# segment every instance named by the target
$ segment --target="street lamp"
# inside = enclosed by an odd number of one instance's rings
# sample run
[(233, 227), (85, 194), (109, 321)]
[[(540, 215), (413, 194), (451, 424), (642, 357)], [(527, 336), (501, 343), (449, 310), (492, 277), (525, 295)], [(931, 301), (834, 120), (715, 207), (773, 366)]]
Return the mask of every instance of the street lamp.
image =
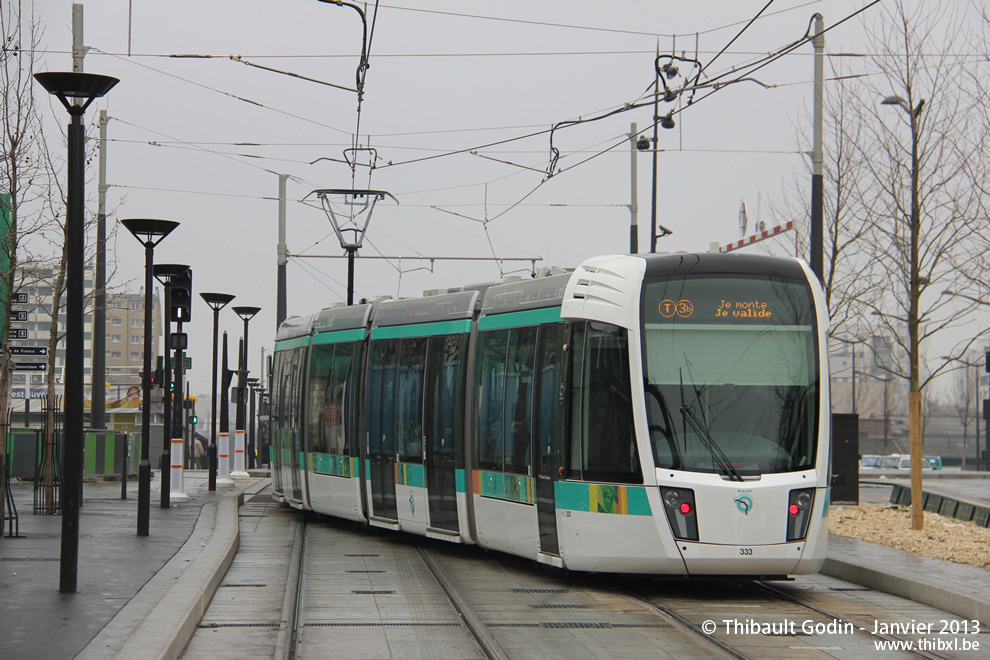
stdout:
[[(170, 443), (166, 441), (172, 439), (172, 383), (170, 346), (172, 342), (171, 336), (171, 321), (169, 311), (171, 307), (171, 292), (173, 280), (186, 275), (189, 271), (189, 266), (182, 264), (156, 264), (153, 269), (154, 277), (164, 286), (164, 340), (163, 381), (160, 385), (165, 393), (163, 417), (163, 443), (160, 461), (161, 471), (161, 489), (160, 504), (161, 508), (169, 508), (172, 494), (171, 466), (175, 464), (172, 460)], [(181, 469), (178, 474), (177, 489), (175, 495), (177, 499), (187, 499), (181, 488)]]
[(222, 293), (200, 293), (201, 297), (210, 307), (213, 311), (213, 340), (212, 363), (211, 398), (211, 420), (210, 425), (211, 429), (210, 444), (208, 448), (209, 466), (209, 491), (215, 491), (217, 478), (217, 436), (216, 427), (217, 405), (218, 337), (218, 321), (219, 311), (234, 299), (234, 295)]
[(245, 381), (248, 371), (248, 329), (249, 321), (260, 311), (260, 307), (242, 306), (231, 308), (244, 322), (244, 333), (238, 360), (237, 394), (235, 420), (235, 436), (234, 469), (231, 477), (247, 478), (245, 455), (245, 430), (246, 386)]
[(60, 593), (75, 593), (77, 585), (79, 523), (82, 477), (82, 455), (84, 426), (83, 379), (83, 305), (85, 228), (84, 223), (84, 171), (85, 165), (83, 116), (92, 101), (103, 96), (120, 81), (115, 78), (101, 75), (67, 72), (36, 73), (35, 78), (48, 92), (57, 97), (72, 117), (68, 128), (68, 187), (65, 236), (66, 246), (66, 346), (64, 410), (63, 482), (60, 574)]
[(178, 222), (158, 219), (127, 219), (120, 221), (145, 248), (145, 293), (143, 377), (141, 459), (139, 466), (138, 512), (137, 521), (137, 536), (145, 536), (149, 535), (150, 507), (150, 487), (151, 471), (150, 458), (151, 379), (152, 311), (152, 300), (154, 261), (154, 248), (180, 224)]
[(910, 120), (911, 138), (911, 185), (909, 291), (908, 322), (910, 375), (909, 380), (909, 426), (912, 500), (911, 515), (912, 529), (921, 530), (924, 526), (922, 499), (922, 471), (923, 449), (922, 420), (922, 397), (920, 389), (920, 351), (919, 328), (920, 278), (919, 249), (920, 226), (918, 134), (919, 130), (918, 121), (925, 102), (922, 98), (914, 109), (908, 101), (897, 95), (885, 97), (881, 104), (898, 106), (908, 114)]

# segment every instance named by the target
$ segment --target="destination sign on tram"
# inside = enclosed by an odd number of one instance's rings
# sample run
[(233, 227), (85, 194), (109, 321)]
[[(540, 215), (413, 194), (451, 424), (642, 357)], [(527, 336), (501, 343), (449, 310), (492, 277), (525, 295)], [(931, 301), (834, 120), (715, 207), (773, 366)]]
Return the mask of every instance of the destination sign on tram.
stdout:
[(785, 295), (789, 290), (768, 279), (747, 279), (724, 277), (666, 280), (648, 283), (644, 292), (644, 322), (652, 324), (684, 323), (693, 324), (742, 325), (783, 325), (806, 324), (810, 319), (798, 320), (799, 310), (808, 308), (807, 300), (792, 300), (793, 294)]

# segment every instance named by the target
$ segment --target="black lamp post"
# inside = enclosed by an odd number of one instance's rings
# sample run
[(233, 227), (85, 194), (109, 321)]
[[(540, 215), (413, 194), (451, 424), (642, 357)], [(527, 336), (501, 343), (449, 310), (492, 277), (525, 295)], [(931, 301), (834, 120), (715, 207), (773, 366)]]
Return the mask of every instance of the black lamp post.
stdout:
[(219, 311), (234, 299), (235, 295), (220, 293), (201, 293), (201, 298), (213, 309), (213, 338), (211, 396), (210, 444), (208, 449), (209, 465), (209, 491), (216, 491), (216, 485), (218, 465), (217, 460), (217, 437), (216, 428), (217, 406), (218, 336), (218, 321)]
[(50, 93), (57, 97), (72, 117), (68, 129), (68, 187), (65, 237), (67, 250), (66, 277), (66, 352), (64, 409), (63, 483), (60, 577), (60, 593), (75, 593), (77, 584), (79, 519), (82, 477), (82, 456), (84, 425), (83, 380), (83, 308), (85, 230), (84, 225), (84, 134), (83, 114), (92, 101), (105, 95), (119, 81), (115, 78), (101, 75), (66, 72), (48, 72), (35, 74), (35, 79)]
[(245, 432), (246, 394), (246, 381), (248, 370), (248, 329), (249, 321), (260, 311), (260, 307), (242, 306), (231, 308), (244, 322), (244, 329), (243, 340), (238, 360), (237, 396), (235, 418), (235, 458), (234, 465), (239, 477), (246, 477), (245, 442)]
[(161, 385), (169, 400), (164, 404), (163, 417), (163, 443), (160, 461), (161, 471), (161, 485), (160, 508), (169, 508), (171, 495), (171, 452), (170, 444), (172, 424), (172, 397), (167, 394), (171, 391), (170, 385), (172, 381), (170, 352), (171, 340), (171, 328), (170, 317), (168, 312), (171, 308), (171, 287), (172, 279), (186, 274), (189, 270), (189, 266), (182, 264), (156, 264), (153, 268), (154, 277), (164, 286), (164, 344), (163, 381)]
[(150, 507), (150, 484), (151, 476), (150, 453), (151, 383), (152, 307), (152, 298), (154, 262), (154, 248), (180, 224), (174, 221), (154, 219), (128, 219), (120, 221), (138, 240), (145, 247), (145, 293), (143, 378), (141, 460), (139, 466), (139, 475), (137, 535), (146, 537), (149, 533)]

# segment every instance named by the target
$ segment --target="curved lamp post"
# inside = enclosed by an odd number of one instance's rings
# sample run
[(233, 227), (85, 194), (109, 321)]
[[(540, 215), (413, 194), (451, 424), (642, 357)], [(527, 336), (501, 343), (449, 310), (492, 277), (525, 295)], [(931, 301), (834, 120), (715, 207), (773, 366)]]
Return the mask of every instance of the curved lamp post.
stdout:
[(137, 531), (137, 536), (145, 536), (149, 535), (150, 509), (150, 483), (151, 477), (150, 452), (151, 385), (152, 300), (154, 261), (154, 248), (180, 224), (174, 221), (155, 219), (126, 219), (120, 221), (145, 248), (145, 280), (144, 349), (142, 389), (142, 420), (141, 461), (139, 465), (139, 477)]
[(238, 478), (247, 478), (245, 455), (245, 439), (246, 381), (248, 370), (248, 323), (262, 308), (247, 306), (239, 306), (231, 308), (244, 322), (244, 331), (242, 343), (238, 358), (237, 401), (236, 399), (234, 469), (231, 476)]
[(213, 309), (213, 339), (212, 362), (211, 397), (210, 444), (208, 448), (209, 468), (209, 491), (216, 491), (216, 486), (218, 465), (217, 460), (217, 433), (216, 428), (217, 406), (218, 336), (218, 321), (219, 311), (232, 301), (235, 296), (231, 294), (219, 293), (200, 293), (201, 298)]
[(921, 293), (920, 262), (920, 213), (919, 190), (920, 167), (919, 154), (919, 119), (925, 102), (922, 98), (914, 109), (907, 100), (896, 94), (885, 98), (880, 104), (898, 106), (908, 114), (911, 133), (911, 185), (910, 228), (909, 300), (907, 321), (909, 337), (908, 342), (909, 364), (909, 397), (908, 401), (912, 499), (911, 512), (912, 530), (920, 530), (924, 528), (923, 510), (921, 497), (923, 482), (921, 465), (923, 460), (922, 397), (920, 386), (920, 314), (919, 310)]
[[(161, 508), (169, 508), (172, 498), (185, 501), (189, 499), (182, 489), (182, 442), (178, 443), (179, 454), (176, 461), (172, 456), (175, 446), (173, 427), (173, 399), (175, 398), (172, 386), (171, 359), (170, 349), (171, 345), (171, 323), (169, 311), (171, 307), (171, 291), (173, 279), (184, 276), (189, 270), (189, 266), (182, 264), (156, 264), (153, 268), (154, 277), (164, 286), (164, 342), (163, 381), (160, 385), (165, 393), (163, 411), (163, 443), (160, 461), (161, 471), (161, 491), (160, 504)], [(166, 438), (172, 441), (166, 445)], [(175, 468), (176, 463), (181, 467)], [(175, 478), (173, 482), (173, 471)]]
[(83, 377), (83, 308), (85, 230), (84, 225), (84, 171), (85, 167), (83, 114), (92, 101), (103, 96), (120, 81), (115, 78), (101, 75), (67, 72), (36, 73), (35, 78), (48, 92), (57, 97), (72, 117), (68, 129), (68, 187), (65, 236), (67, 252), (66, 267), (66, 312), (64, 421), (62, 514), (60, 576), (60, 593), (75, 593), (77, 584), (79, 517), (82, 480), (82, 453), (84, 428)]

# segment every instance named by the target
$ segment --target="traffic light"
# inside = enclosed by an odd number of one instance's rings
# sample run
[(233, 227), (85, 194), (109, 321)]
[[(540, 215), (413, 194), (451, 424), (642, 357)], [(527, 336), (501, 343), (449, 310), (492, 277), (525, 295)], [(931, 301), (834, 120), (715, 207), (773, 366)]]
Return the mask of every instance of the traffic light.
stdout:
[(161, 368), (157, 368), (151, 372), (151, 387), (162, 387), (164, 382), (164, 370)]
[(169, 280), (170, 290), (170, 301), (169, 320), (179, 322), (189, 322), (191, 319), (192, 269), (188, 269), (185, 274), (178, 276), (174, 276)]

